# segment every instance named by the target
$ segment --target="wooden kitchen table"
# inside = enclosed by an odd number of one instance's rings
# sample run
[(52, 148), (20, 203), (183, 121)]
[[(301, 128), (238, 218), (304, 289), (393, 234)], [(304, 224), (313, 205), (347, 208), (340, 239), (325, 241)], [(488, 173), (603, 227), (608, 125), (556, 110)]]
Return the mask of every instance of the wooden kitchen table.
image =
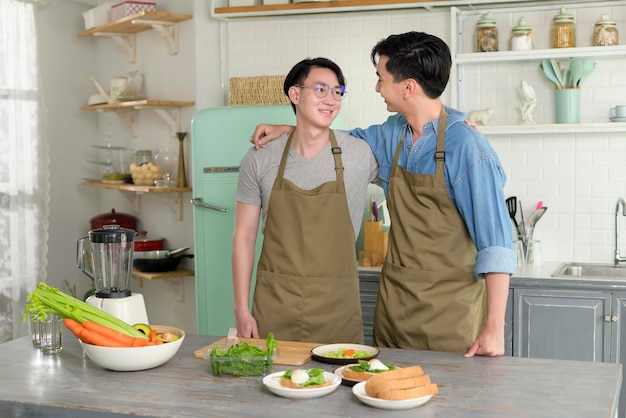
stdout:
[[(381, 348), (380, 360), (402, 366), (419, 364), (439, 387), (439, 393), (423, 406), (401, 411), (381, 410), (362, 404), (352, 393), (350, 387), (341, 385), (334, 393), (311, 400), (295, 400), (278, 397), (265, 388), (260, 377), (213, 377), (208, 362), (194, 357), (193, 352), (222, 337), (187, 335), (178, 354), (165, 365), (151, 370), (135, 372), (117, 372), (105, 370), (91, 362), (83, 353), (75, 337), (65, 330), (63, 351), (58, 355), (44, 355), (32, 346), (28, 336), (0, 345), (0, 417), (111, 417), (129, 415), (157, 417), (280, 416), (291, 417), (453, 417), (614, 417), (622, 376), (621, 364), (617, 364), (507, 357), (488, 358), (478, 357), (467, 359), (458, 354)], [(307, 366), (316, 366), (331, 371), (337, 366), (311, 361)], [(275, 366), (272, 371), (286, 370), (289, 366)]]

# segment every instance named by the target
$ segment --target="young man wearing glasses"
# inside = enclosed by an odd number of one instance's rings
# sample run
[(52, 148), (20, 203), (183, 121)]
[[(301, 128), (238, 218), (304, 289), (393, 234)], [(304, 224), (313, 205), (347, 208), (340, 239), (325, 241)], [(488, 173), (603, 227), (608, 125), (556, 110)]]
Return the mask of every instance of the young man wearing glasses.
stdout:
[[(319, 342), (344, 342), (363, 343), (363, 337), (355, 243), (361, 225), (368, 184), (377, 177), (377, 164), (369, 147), (364, 141), (356, 141), (346, 133), (331, 130), (330, 126), (339, 113), (346, 90), (346, 83), (341, 70), (334, 62), (324, 58), (302, 60), (292, 68), (284, 81), (284, 91), (290, 100), (296, 116), (295, 131), (283, 135), (263, 149), (250, 149), (242, 160), (238, 183), (232, 261), (236, 326), (240, 337), (265, 338), (270, 331), (280, 340)], [(248, 309), (258, 224), (263, 219), (263, 245), (258, 265), (252, 312)]]

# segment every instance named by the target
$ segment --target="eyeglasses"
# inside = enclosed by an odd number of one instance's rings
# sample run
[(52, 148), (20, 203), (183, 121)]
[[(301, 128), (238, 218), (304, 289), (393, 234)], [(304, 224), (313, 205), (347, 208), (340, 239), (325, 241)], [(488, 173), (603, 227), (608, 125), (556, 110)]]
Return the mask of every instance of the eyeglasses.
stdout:
[(329, 92), (332, 92), (332, 96), (336, 101), (340, 101), (344, 99), (347, 92), (345, 86), (331, 87), (325, 83), (316, 83), (311, 86), (297, 85), (294, 87), (307, 88), (312, 88), (315, 94), (318, 98), (323, 98), (327, 96)]

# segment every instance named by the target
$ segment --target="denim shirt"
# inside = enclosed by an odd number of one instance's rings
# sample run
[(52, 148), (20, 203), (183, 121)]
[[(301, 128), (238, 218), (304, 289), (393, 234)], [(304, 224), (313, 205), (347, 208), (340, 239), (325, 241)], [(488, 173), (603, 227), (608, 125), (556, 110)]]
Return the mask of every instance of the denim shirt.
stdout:
[[(466, 225), (478, 252), (474, 269), (474, 277), (484, 278), (484, 273), (492, 272), (513, 274), (515, 270), (516, 258), (513, 248), (511, 223), (504, 197), (504, 186), (506, 177), (498, 157), (484, 135), (466, 124), (464, 113), (446, 107), (448, 116), (444, 149), (445, 155), (445, 181), (449, 196), (457, 208)], [(357, 128), (349, 132), (355, 137), (364, 139), (371, 147), (379, 165), (379, 179), (387, 196), (392, 169), (395, 150), (407, 125), (407, 119), (398, 113), (389, 117), (383, 124), (371, 126), (365, 129)], [(398, 164), (410, 172), (420, 174), (435, 174), (435, 155), (439, 120), (432, 120), (425, 125), (422, 136), (413, 144), (410, 126), (407, 131)]]

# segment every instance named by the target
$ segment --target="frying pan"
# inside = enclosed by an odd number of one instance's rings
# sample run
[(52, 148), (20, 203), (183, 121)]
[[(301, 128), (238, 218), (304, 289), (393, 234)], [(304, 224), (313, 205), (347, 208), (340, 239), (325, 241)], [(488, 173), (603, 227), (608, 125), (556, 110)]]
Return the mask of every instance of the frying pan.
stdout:
[(170, 257), (160, 258), (135, 258), (133, 261), (133, 267), (142, 272), (164, 272), (176, 270), (183, 258), (193, 258), (194, 254), (183, 254)]

